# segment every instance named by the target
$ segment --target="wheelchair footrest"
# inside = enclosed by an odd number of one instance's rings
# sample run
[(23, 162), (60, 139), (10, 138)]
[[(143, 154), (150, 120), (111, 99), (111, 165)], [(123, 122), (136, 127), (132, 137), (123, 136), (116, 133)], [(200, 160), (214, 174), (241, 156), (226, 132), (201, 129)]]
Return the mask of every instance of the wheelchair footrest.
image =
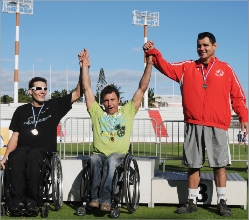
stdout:
[(19, 211), (10, 211), (10, 215), (13, 216), (31, 216), (35, 217), (38, 216), (39, 210), (37, 211), (32, 211), (23, 210)]

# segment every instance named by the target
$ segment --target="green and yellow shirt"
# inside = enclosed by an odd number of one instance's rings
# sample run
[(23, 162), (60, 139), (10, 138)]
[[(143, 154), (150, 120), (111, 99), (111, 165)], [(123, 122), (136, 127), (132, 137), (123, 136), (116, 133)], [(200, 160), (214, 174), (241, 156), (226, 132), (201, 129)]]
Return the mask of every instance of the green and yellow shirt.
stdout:
[(132, 100), (120, 108), (118, 112), (112, 115), (108, 115), (98, 104), (96, 101), (93, 104), (89, 110), (89, 113), (92, 121), (93, 139), (93, 145), (94, 153), (102, 153), (108, 156), (114, 152), (125, 154), (128, 152), (130, 143), (130, 138), (132, 131), (133, 124), (134, 118), (137, 112), (135, 108)]

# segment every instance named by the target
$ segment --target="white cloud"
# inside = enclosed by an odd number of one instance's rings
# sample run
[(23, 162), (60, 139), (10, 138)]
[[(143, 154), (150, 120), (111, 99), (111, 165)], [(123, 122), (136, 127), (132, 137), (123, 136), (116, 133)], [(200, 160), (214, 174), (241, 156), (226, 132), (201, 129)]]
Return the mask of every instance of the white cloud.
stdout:
[(12, 61), (14, 60), (10, 59), (5, 58), (7, 59), (2, 58), (1, 61), (4, 62), (14, 62)]
[(133, 51), (138, 52), (142, 50), (142, 47), (135, 47), (130, 50)]

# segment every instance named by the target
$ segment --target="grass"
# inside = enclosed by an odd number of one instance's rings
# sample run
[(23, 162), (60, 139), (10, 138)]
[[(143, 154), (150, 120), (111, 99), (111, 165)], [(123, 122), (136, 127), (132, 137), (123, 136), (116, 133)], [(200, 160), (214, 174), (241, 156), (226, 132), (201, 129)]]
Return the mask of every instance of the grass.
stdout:
[[(189, 214), (185, 214), (181, 215), (175, 213), (176, 206), (166, 205), (157, 205), (153, 208), (149, 208), (144, 205), (140, 205), (137, 209), (133, 214), (129, 214), (125, 207), (121, 207), (120, 212), (120, 217), (117, 219), (248, 219), (247, 211), (237, 207), (230, 207), (233, 214), (231, 217), (223, 217), (216, 214), (216, 206), (198, 207), (198, 212)], [(47, 219), (110, 219), (109, 213), (101, 211), (97, 209), (87, 210), (87, 214), (84, 216), (76, 216), (75, 209), (81, 205), (78, 203), (70, 203), (66, 202), (58, 212), (50, 210), (49, 214)], [(41, 219), (40, 215), (35, 218), (29, 217), (18, 218), (16, 217), (2, 216), (3, 219)]]
[[(180, 205), (160, 204), (155, 204), (155, 208), (148, 208), (147, 205), (140, 204), (136, 211), (133, 214), (129, 214), (124, 204), (120, 209), (120, 217), (117, 219), (248, 219), (248, 211), (239, 206), (229, 206), (233, 213), (231, 217), (224, 217), (217, 215), (216, 210), (216, 206), (198, 206), (198, 212), (189, 214), (181, 215), (175, 213), (176, 208)], [(50, 209), (48, 219), (110, 219), (109, 213), (103, 212), (97, 209), (87, 210), (87, 214), (84, 216), (77, 216), (75, 211), (77, 207), (81, 206), (81, 202), (64, 202), (63, 206), (58, 212)], [(182, 156), (182, 146), (180, 146), (178, 151), (178, 145), (173, 145), (173, 150), (169, 151), (171, 159), (167, 160), (165, 166), (165, 171), (169, 171), (186, 172), (187, 168), (181, 165), (181, 160), (172, 159), (173, 158), (179, 158), (178, 153)], [(228, 173), (239, 173), (244, 179), (248, 181), (248, 177), (247, 168), (246, 162), (233, 162), (232, 165), (226, 168)], [(135, 144), (133, 146), (133, 152), (135, 156), (139, 154), (143, 154), (146, 156), (155, 154), (155, 148), (148, 145), (140, 144), (141, 145)], [(80, 146), (76, 144), (68, 144), (66, 147), (67, 150), (66, 155), (77, 155), (76, 148)], [(208, 167), (208, 163), (206, 162), (201, 170), (203, 172), (212, 172), (212, 169)], [(33, 219), (30, 217), (26, 217), (18, 218), (16, 217), (2, 216), (3, 219)], [(238, 156), (239, 149), (236, 145), (234, 154), (237, 159)], [(79, 151), (78, 154), (82, 156), (83, 151)], [(40, 215), (34, 219), (39, 219), (42, 217)], [(159, 170), (162, 170), (162, 163), (159, 168)], [(144, 153), (138, 153), (142, 149)], [(166, 156), (166, 150), (163, 150), (163, 151)], [(84, 152), (88, 155), (89, 151)], [(91, 153), (91, 146), (90, 151)]]
[[(177, 160), (181, 160), (183, 153), (183, 144), (181, 143), (162, 143), (161, 146), (159, 144), (142, 142), (143, 143), (139, 143), (133, 142), (135, 143), (131, 143), (132, 153), (135, 156), (159, 156), (159, 152), (161, 152), (161, 158)], [(89, 155), (90, 153), (91, 155), (93, 150), (92, 143), (88, 142), (89, 143), (69, 143), (65, 144), (65, 145), (66, 153), (65, 151), (66, 156)], [(234, 160), (248, 160), (248, 154), (247, 150), (248, 146), (244, 147), (245, 146), (238, 146), (238, 144), (230, 144), (231, 159)], [(64, 143), (61, 144), (62, 154), (64, 153), (63, 148), (64, 150)], [(60, 150), (60, 144), (58, 144), (57, 148), (59, 152)], [(207, 159), (207, 154), (206, 157)]]

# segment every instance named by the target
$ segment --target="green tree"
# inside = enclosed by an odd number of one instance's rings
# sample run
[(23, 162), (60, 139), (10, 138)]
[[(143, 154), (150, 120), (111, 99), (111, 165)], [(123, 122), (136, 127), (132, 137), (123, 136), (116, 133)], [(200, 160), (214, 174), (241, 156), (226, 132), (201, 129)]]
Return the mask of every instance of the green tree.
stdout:
[(68, 95), (67, 94), (67, 90), (66, 89), (62, 89), (61, 93), (61, 97)]
[(1, 97), (1, 103), (5, 104), (12, 103), (13, 102), (13, 98), (7, 95), (5, 95)]
[(148, 106), (150, 107), (154, 106), (155, 99), (154, 96), (154, 88), (149, 88), (148, 91)]
[(149, 88), (148, 91), (148, 106), (151, 107), (155, 107), (155, 99), (158, 98), (156, 99), (162, 98), (160, 96), (156, 97), (154, 95), (154, 88)]
[(62, 97), (61, 96), (61, 92), (60, 92), (57, 90), (56, 90), (52, 93), (51, 94), (51, 99), (56, 98)]
[[(79, 98), (76, 102), (83, 102), (83, 96)], [(73, 89), (68, 91), (70, 92), (68, 94), (72, 93), (77, 90), (76, 89), (76, 88)]]
[(100, 71), (98, 80), (97, 84), (96, 88), (97, 87), (95, 98), (96, 101), (99, 102), (100, 105), (100, 94), (102, 90), (107, 83), (105, 79), (105, 76), (103, 68), (101, 68)]
[(19, 88), (18, 91), (18, 102), (25, 103), (31, 102), (32, 100), (32, 99), (31, 95), (30, 95), (28, 90), (23, 88)]

